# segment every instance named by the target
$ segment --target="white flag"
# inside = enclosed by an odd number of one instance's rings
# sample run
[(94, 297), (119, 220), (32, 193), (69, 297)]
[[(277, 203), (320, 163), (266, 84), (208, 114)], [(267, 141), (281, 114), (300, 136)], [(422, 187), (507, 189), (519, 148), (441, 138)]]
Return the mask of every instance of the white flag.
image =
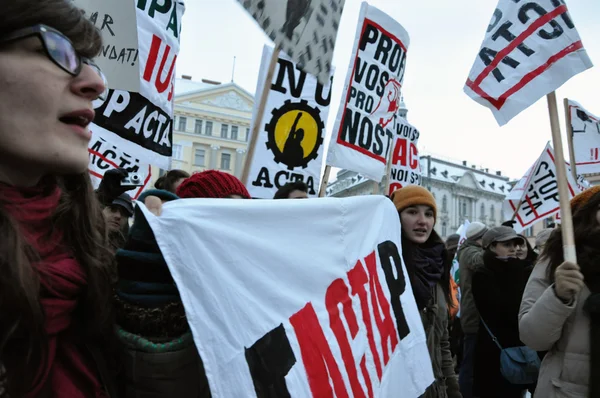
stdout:
[(345, 0), (237, 0), (257, 22), (269, 37), (306, 72), (314, 75), (324, 85), (328, 85), (332, 68), (332, 59), (340, 20), (345, 2)]
[(534, 2), (522, 2), (511, 0), (499, 0), (498, 4), (488, 28), (482, 45), (463, 90), (475, 101), (491, 109), (499, 125), (503, 125), (544, 96), (560, 87), (572, 77), (592, 67), (592, 63), (588, 56), (563, 0), (538, 0)]
[(386, 172), (387, 159), (393, 137), (399, 133), (401, 122), (399, 116), (402, 100), (401, 91), (404, 77), (409, 37), (404, 28), (396, 21), (380, 10), (363, 2), (360, 11), (351, 59), (344, 86), (341, 103), (333, 130), (327, 158), (328, 165), (358, 172), (375, 181), (381, 181)]
[(404, 118), (398, 117), (398, 124), (399, 128), (395, 129), (392, 149), (389, 179), (390, 179), (389, 190), (386, 194), (390, 195), (396, 190), (408, 185), (421, 185), (421, 174), (420, 159), (417, 147), (420, 132)]
[(579, 174), (583, 174), (600, 173), (600, 117), (596, 116), (582, 107), (579, 103), (569, 100), (568, 104), (573, 135), (573, 143), (576, 165), (576, 169)]
[[(256, 398), (268, 390), (273, 397), (369, 397), (419, 397), (434, 380), (422, 322), (402, 257), (398, 211), (387, 198), (380, 196), (363, 196), (343, 199), (326, 198), (302, 201), (183, 199), (165, 203), (161, 217), (154, 216), (140, 204), (151, 226), (180, 293), (197, 348), (203, 361), (213, 398)], [(250, 233), (240, 231), (242, 224)]]
[[(556, 215), (560, 209), (558, 186), (555, 159), (552, 147), (548, 143), (538, 160), (529, 168), (527, 172), (506, 197), (503, 206), (504, 217), (510, 220), (518, 207), (515, 219), (514, 229), (519, 232), (546, 218)], [(580, 192), (578, 185), (569, 171), (566, 162), (563, 166), (566, 172), (570, 199)]]

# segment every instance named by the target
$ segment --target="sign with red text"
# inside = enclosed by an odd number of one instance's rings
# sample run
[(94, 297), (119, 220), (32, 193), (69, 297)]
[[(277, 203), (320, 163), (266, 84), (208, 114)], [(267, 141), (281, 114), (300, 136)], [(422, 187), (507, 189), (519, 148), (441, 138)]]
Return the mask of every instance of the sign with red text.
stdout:
[(358, 172), (375, 181), (381, 181), (386, 172), (388, 154), (392, 147), (392, 141), (402, 127), (400, 115), (402, 100), (401, 92), (403, 84), (409, 38), (408, 34), (399, 23), (378, 9), (363, 2), (361, 8), (352, 55), (342, 95), (342, 100), (333, 130), (327, 161), (328, 165)]
[(389, 178), (390, 180), (388, 196), (396, 190), (408, 185), (421, 185), (420, 159), (417, 147), (417, 143), (420, 135), (419, 131), (404, 118), (398, 117), (397, 127), (394, 135)]
[(596, 116), (582, 107), (579, 103), (569, 100), (568, 104), (570, 115), (573, 138), (573, 147), (575, 156), (576, 170), (578, 174), (585, 174), (600, 173), (600, 117)]
[(592, 67), (592, 63), (587, 54), (567, 8), (563, 0), (539, 0), (524, 2), (509, 0), (499, 0), (486, 33), (485, 38), (467, 80), (464, 90), (472, 99), (490, 109), (499, 125), (504, 125), (519, 113), (535, 103), (540, 98), (557, 89), (572, 77)]
[(137, 28), (135, 2), (119, 0), (73, 0), (75, 5), (84, 10), (86, 17), (101, 31), (103, 44), (100, 53), (94, 61), (101, 69), (107, 78), (109, 88), (138, 92), (140, 88), (140, 72)]
[[(516, 211), (514, 228), (518, 233), (546, 218), (556, 215), (560, 208), (556, 168), (554, 153), (552, 148), (548, 143), (541, 155), (506, 197), (503, 204), (503, 211), (505, 219), (511, 219)], [(578, 184), (574, 181), (566, 163), (563, 166), (566, 172), (570, 199), (580, 192)]]
[[(265, 85), (266, 74), (273, 50), (266, 45), (263, 50), (261, 70), (257, 85), (257, 94), (265, 87), (269, 87), (269, 92), (259, 128), (255, 152), (251, 165), (247, 187), (252, 197), (271, 199), (279, 188), (290, 182), (303, 182), (307, 184), (309, 197), (317, 197), (320, 184), (323, 155), (323, 143), (325, 135), (325, 125), (327, 120), (331, 98), (331, 82), (334, 76), (330, 76), (330, 83), (324, 86), (313, 76), (300, 70), (286, 54), (280, 52), (271, 84)], [(257, 121), (257, 113), (260, 105), (257, 101), (254, 105), (253, 124)]]
[(162, 2), (155, 0), (137, 1), (137, 26), (139, 45), (140, 79), (140, 93), (119, 89), (110, 89), (106, 101), (95, 101), (96, 118), (90, 127), (93, 137), (90, 148), (98, 138), (102, 140), (146, 164), (151, 164), (168, 170), (172, 151), (173, 115), (173, 105), (175, 66), (178, 53), (182, 17), (185, 7), (182, 0)]
[[(141, 204), (179, 290), (196, 345), (204, 364), (213, 398), (260, 398), (268, 390), (273, 397), (363, 397), (386, 398), (400, 395), (406, 398), (418, 398), (434, 380), (421, 318), (415, 302), (406, 268), (403, 264), (398, 212), (389, 199), (382, 196), (341, 198), (328, 198), (300, 201), (185, 199), (165, 203), (160, 217), (154, 216)], [(240, 225), (244, 226), (253, 233), (240, 233)], [(294, 220), (292, 227), (281, 220)]]
[(324, 85), (329, 83), (332, 72), (332, 61), (340, 20), (344, 6), (346, 0), (237, 0), (256, 21), (270, 39), (289, 56), (293, 59), (300, 69), (317, 77), (318, 81)]

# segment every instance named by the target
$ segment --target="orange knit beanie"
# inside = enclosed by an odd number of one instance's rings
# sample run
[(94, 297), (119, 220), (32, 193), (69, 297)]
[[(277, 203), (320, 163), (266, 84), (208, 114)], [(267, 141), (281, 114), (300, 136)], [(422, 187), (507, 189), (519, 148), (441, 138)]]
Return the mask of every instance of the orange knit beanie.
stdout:
[(431, 193), (426, 189), (417, 185), (408, 185), (392, 193), (391, 198), (394, 204), (399, 212), (410, 206), (419, 205), (423, 205), (430, 206), (433, 210), (435, 220), (437, 217), (437, 208), (435, 199)]

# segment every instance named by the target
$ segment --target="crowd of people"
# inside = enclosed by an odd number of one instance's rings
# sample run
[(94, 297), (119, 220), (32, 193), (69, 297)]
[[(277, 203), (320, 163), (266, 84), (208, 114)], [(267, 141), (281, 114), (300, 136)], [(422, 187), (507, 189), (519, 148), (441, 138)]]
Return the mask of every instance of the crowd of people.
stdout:
[[(148, 222), (126, 193), (131, 187), (122, 184), (128, 172), (118, 168), (107, 172), (99, 188), (94, 192), (88, 172), (89, 123), (93, 120), (92, 102), (105, 92), (107, 83), (91, 59), (100, 52), (101, 40), (98, 31), (69, 0), (21, 0), (5, 3), (0, 19), (0, 155), (0, 397), (127, 397), (210, 397), (210, 391), (201, 359), (195, 347), (181, 298)], [(600, 354), (596, 337), (600, 335), (600, 246), (600, 186), (588, 189), (571, 200), (578, 264), (564, 261), (560, 226), (539, 233), (534, 247), (509, 224), (490, 228), (478, 222), (471, 223), (461, 246), (456, 235), (444, 242), (434, 230), (438, 209), (433, 195), (424, 187), (408, 186), (395, 191), (389, 198), (399, 213), (403, 258), (424, 328), (435, 381), (424, 394), (424, 398), (516, 398), (528, 391), (539, 397), (600, 397)], [(165, 202), (189, 198), (252, 199), (243, 183), (232, 175), (213, 170), (192, 174), (172, 169), (137, 199), (158, 216)], [(274, 199), (308, 199), (308, 187), (302, 183), (289, 183), (276, 193)], [(455, 255), (460, 265), (460, 279), (457, 285), (449, 273)]]

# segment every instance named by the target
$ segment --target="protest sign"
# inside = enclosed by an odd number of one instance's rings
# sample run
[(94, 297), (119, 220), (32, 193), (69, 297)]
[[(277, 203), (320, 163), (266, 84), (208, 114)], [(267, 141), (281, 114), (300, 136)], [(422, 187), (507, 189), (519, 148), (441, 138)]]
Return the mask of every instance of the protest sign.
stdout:
[(183, 1), (170, 1), (158, 4), (157, 0), (137, 1), (137, 15), (141, 76), (139, 93), (110, 89), (106, 101), (94, 101), (96, 116), (90, 127), (94, 137), (90, 144), (90, 149), (98, 138), (137, 159), (144, 164), (151, 164), (168, 170), (172, 152), (174, 72), (179, 46), (180, 23), (185, 7)]
[(324, 85), (329, 84), (332, 67), (332, 59), (340, 20), (344, 6), (345, 0), (237, 0), (256, 21), (274, 43), (284, 52), (293, 59), (302, 70), (317, 77), (318, 81)]
[(134, 1), (110, 0), (73, 0), (76, 6), (84, 10), (86, 17), (101, 31), (103, 44), (99, 56), (94, 60), (106, 75), (109, 88), (138, 92), (140, 88), (140, 74), (136, 10)]
[[(180, 293), (196, 346), (202, 359), (213, 398), (264, 396), (258, 392), (270, 390), (277, 397), (335, 397), (392, 397), (400, 392), (403, 397), (419, 397), (434, 380), (423, 327), (402, 257), (398, 212), (389, 199), (381, 196), (327, 199), (301, 201), (185, 199), (165, 203), (160, 217), (154, 216), (141, 204)], [(292, 227), (281, 220), (294, 220)], [(252, 233), (241, 232), (241, 226)]]
[(105, 172), (114, 168), (123, 168), (132, 173), (137, 173), (141, 178), (143, 185), (127, 192), (132, 198), (136, 198), (146, 189), (151, 178), (151, 166), (123, 152), (113, 145), (98, 137), (93, 137), (91, 144), (88, 148), (90, 156), (90, 163), (88, 168), (94, 189), (98, 188)]
[(483, 43), (467, 80), (464, 90), (475, 101), (491, 109), (499, 125), (503, 125), (545, 95), (554, 91), (572, 77), (590, 68), (592, 64), (584, 48), (578, 33), (563, 0), (538, 0), (527, 2), (520, 2), (512, 0), (499, 0), (498, 4), (487, 30)]
[(385, 174), (388, 155), (393, 138), (402, 126), (399, 116), (402, 89), (409, 38), (408, 34), (400, 24), (378, 9), (362, 2), (352, 55), (342, 95), (342, 101), (333, 130), (327, 161), (328, 165), (356, 171), (375, 181), (380, 181)]
[[(516, 222), (514, 228), (518, 233), (531, 226), (537, 222), (554, 215), (560, 210), (559, 193), (558, 189), (556, 164), (553, 149), (548, 143), (541, 155), (506, 197), (503, 206), (504, 217), (510, 220), (514, 214)], [(577, 182), (572, 177), (569, 172), (567, 176), (569, 200), (580, 192)], [(566, 163), (562, 166), (567, 169)]]
[[(331, 97), (331, 84), (324, 86), (319, 83), (315, 77), (298, 69), (290, 58), (280, 51), (271, 85), (265, 85), (267, 67), (272, 56), (273, 50), (265, 45), (263, 52), (260, 74), (257, 85), (257, 92), (268, 86), (269, 92), (263, 114), (261, 118), (262, 122), (257, 131), (258, 137), (255, 151), (250, 168), (248, 189), (253, 198), (272, 198), (276, 191), (288, 182), (302, 181), (308, 185), (308, 196), (316, 196), (319, 190), (325, 128)], [(254, 107), (253, 124), (257, 123), (258, 101)]]
[(568, 108), (570, 123), (570, 133), (572, 133), (572, 142), (575, 160), (577, 174), (583, 174), (600, 173), (600, 117), (596, 116), (582, 107), (578, 102), (568, 100)]
[(470, 224), (469, 220), (465, 220), (465, 222), (460, 226), (456, 232), (460, 236), (459, 240), (455, 255), (452, 261), (451, 275), (454, 279), (456, 283), (460, 285), (459, 265), (457, 257), (458, 251), (466, 239), (466, 233), (467, 229)]
[(420, 185), (421, 181), (420, 160), (417, 147), (417, 143), (420, 135), (419, 131), (404, 118), (398, 117), (398, 128), (395, 129), (395, 134), (393, 140), (393, 150), (391, 154), (389, 181), (389, 189), (387, 193), (389, 196), (396, 190), (408, 185)]

